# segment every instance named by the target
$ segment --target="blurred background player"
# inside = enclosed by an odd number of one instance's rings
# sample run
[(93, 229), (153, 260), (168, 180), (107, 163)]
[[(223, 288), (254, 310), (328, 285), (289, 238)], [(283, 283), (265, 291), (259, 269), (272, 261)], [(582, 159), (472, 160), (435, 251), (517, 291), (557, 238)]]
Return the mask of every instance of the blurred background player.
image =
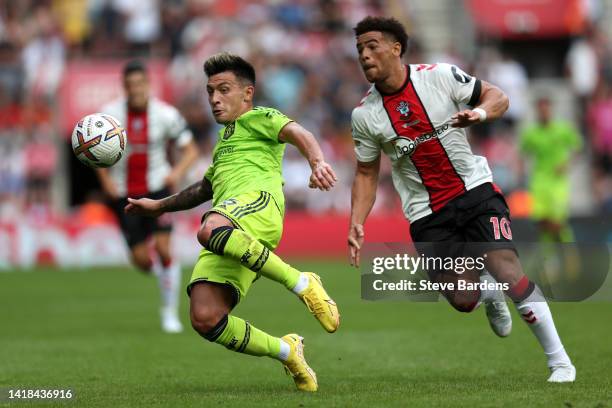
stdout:
[[(359, 265), (359, 254), (364, 238), (363, 226), (376, 198), (381, 151), (388, 156), (392, 164), (394, 185), (401, 198), (406, 218), (410, 221), (410, 232), (417, 248), (428, 243), (489, 243), (484, 254), (486, 268), (496, 280), (509, 285), (507, 293), (543, 348), (551, 374), (548, 382), (574, 382), (576, 372), (558, 336), (549, 307), (539, 288), (524, 275), (512, 239), (509, 210), (502, 194), (492, 182), (492, 173), (485, 158), (472, 153), (464, 128), (481, 122), (499, 119), (509, 107), (508, 98), (499, 88), (468, 75), (452, 64), (404, 64), (401, 59), (406, 50), (408, 37), (402, 24), (393, 18), (367, 17), (359, 22), (354, 28), (361, 67), (367, 80), (373, 84), (351, 116), (357, 166), (352, 192), (351, 218), (348, 239), (352, 265)], [(510, 335), (511, 317), (502, 291), (477, 289), (473, 294), (443, 291), (450, 304), (459, 311), (471, 312), (483, 301), (492, 328), (499, 337)], [(428, 270), (432, 281), (456, 282), (459, 276), (466, 280), (469, 276)], [(485, 273), (471, 279), (489, 282), (495, 280)], [(428, 256), (441, 256), (428, 248), (424, 253)], [(461, 105), (469, 105), (472, 109), (461, 110)]]
[(551, 100), (547, 97), (539, 97), (536, 103), (537, 121), (525, 128), (520, 137), (520, 149), (524, 154), (532, 159), (529, 188), (533, 205), (531, 216), (537, 222), (540, 233), (540, 240), (548, 242), (573, 242), (573, 235), (568, 220), (570, 191), (569, 168), (573, 153), (582, 148), (582, 139), (577, 130), (569, 122), (553, 118)]
[[(186, 172), (199, 155), (191, 132), (182, 116), (174, 107), (150, 95), (148, 73), (145, 65), (139, 61), (131, 61), (123, 67), (123, 83), (125, 97), (111, 103), (102, 108), (102, 112), (110, 114), (117, 118), (126, 129), (128, 140), (126, 157), (109, 169), (98, 169), (97, 174), (102, 188), (112, 202), (112, 207), (119, 220), (122, 233), (129, 247), (132, 264), (142, 271), (153, 274), (158, 278), (161, 295), (161, 321), (163, 330), (170, 333), (183, 331), (178, 316), (179, 299), (178, 295), (181, 284), (180, 264), (173, 259), (170, 248), (171, 220), (168, 216), (154, 219), (137, 215), (126, 215), (123, 210), (127, 202), (127, 196), (136, 197), (162, 198), (175, 191)], [(180, 153), (179, 161), (172, 167), (167, 160), (169, 142), (174, 142)], [(152, 237), (154, 252), (149, 246)]]

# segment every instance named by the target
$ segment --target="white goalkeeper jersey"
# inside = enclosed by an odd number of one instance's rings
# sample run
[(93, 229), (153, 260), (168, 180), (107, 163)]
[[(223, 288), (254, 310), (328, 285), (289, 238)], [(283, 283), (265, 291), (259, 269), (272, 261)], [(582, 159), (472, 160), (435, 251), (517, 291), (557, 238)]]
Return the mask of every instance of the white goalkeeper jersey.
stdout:
[(412, 222), (439, 210), (452, 199), (486, 182), (492, 182), (492, 174), (485, 157), (473, 155), (464, 129), (450, 127), (450, 117), (460, 110), (460, 104), (474, 105), (478, 103), (482, 86), (479, 80), (468, 75), (454, 65), (439, 63), (435, 64), (415, 64), (406, 66), (406, 79), (400, 90), (392, 94), (383, 94), (373, 85), (357, 107), (352, 111), (352, 131), (357, 159), (361, 162), (370, 162), (376, 160), (382, 150), (389, 158), (392, 165), (392, 178), (396, 189), (400, 196), (405, 216)]
[(193, 138), (192, 133), (188, 128), (185, 120), (176, 108), (156, 98), (149, 98), (147, 110), (142, 112), (128, 111), (126, 99), (115, 101), (103, 107), (102, 112), (112, 115), (119, 120), (126, 130), (128, 142), (125, 157), (109, 169), (110, 175), (115, 183), (121, 196), (140, 196), (161, 190), (164, 186), (164, 181), (171, 170), (167, 157), (167, 141), (174, 140), (180, 148), (189, 143)]

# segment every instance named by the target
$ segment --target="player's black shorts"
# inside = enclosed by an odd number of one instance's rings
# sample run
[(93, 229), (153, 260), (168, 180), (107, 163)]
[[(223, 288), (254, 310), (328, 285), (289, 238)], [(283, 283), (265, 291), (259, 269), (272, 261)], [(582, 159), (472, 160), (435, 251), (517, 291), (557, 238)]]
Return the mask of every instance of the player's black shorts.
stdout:
[[(111, 203), (111, 206), (119, 221), (122, 233), (127, 243), (130, 248), (147, 240), (152, 235), (157, 232), (171, 231), (171, 223), (168, 216), (164, 215), (160, 217), (156, 218), (130, 214), (125, 214), (124, 208), (127, 204), (127, 198), (121, 198)], [(137, 198), (143, 198), (160, 199), (169, 196), (170, 192), (166, 188)]]
[[(491, 183), (486, 183), (471, 190), (452, 200), (437, 212), (411, 223), (410, 230), (412, 239), (420, 253), (429, 256), (477, 256), (494, 249), (511, 249), (516, 250), (512, 241), (512, 233), (510, 223), (510, 213), (506, 202), (502, 194), (495, 189)], [(427, 243), (437, 243), (432, 245)]]

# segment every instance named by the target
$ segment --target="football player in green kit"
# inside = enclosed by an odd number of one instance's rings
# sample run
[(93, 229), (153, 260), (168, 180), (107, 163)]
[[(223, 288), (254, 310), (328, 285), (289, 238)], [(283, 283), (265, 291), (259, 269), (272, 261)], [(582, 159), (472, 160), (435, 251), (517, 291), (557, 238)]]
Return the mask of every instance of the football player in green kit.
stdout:
[(253, 107), (255, 72), (251, 64), (235, 54), (221, 53), (208, 58), (203, 67), (208, 79), (207, 86), (208, 98), (215, 120), (225, 126), (220, 130), (213, 154), (213, 162), (202, 180), (176, 194), (160, 200), (130, 199), (125, 212), (157, 216), (165, 212), (186, 210), (212, 199), (213, 207), (205, 213), (197, 237), (203, 248), (194, 269), (188, 289), (192, 327), (204, 338), (238, 352), (258, 356), (267, 356), (282, 362), (299, 390), (316, 391), (318, 387), (316, 375), (305, 361), (302, 338), (295, 333), (276, 338), (230, 313), (246, 294), (254, 280), (261, 276), (274, 280), (297, 295), (328, 332), (335, 332), (339, 325), (339, 309), (323, 288), (320, 278), (314, 273), (297, 271), (272, 252), (277, 247), (282, 235), (284, 208), (282, 161), (286, 142), (296, 146), (312, 167), (309, 187), (327, 191), (333, 187), (337, 178), (331, 166), (325, 162), (321, 149), (312, 134), (277, 110), (264, 107)]
[(533, 159), (533, 166), (530, 182), (530, 192), (533, 198), (533, 208), (532, 217), (538, 222), (540, 230), (540, 240), (544, 242), (570, 242), (574, 241), (572, 232), (568, 222), (569, 214), (569, 208), (570, 188), (568, 167), (572, 159), (572, 154), (582, 148), (582, 138), (570, 123), (553, 118), (551, 100), (546, 97), (540, 97), (537, 101), (537, 122), (526, 128), (520, 135), (520, 147), (522, 152)]

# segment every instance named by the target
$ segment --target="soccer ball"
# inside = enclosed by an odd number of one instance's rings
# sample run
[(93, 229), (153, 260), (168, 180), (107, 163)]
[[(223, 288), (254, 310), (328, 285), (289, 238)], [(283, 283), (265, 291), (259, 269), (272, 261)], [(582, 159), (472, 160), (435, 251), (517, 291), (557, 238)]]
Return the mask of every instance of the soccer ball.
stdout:
[(93, 168), (103, 168), (112, 166), (120, 160), (124, 153), (127, 143), (127, 137), (126, 132), (117, 119), (110, 115), (102, 113), (96, 113), (85, 116), (77, 123), (72, 134), (72, 144), (73, 152), (80, 161), (86, 165)]

